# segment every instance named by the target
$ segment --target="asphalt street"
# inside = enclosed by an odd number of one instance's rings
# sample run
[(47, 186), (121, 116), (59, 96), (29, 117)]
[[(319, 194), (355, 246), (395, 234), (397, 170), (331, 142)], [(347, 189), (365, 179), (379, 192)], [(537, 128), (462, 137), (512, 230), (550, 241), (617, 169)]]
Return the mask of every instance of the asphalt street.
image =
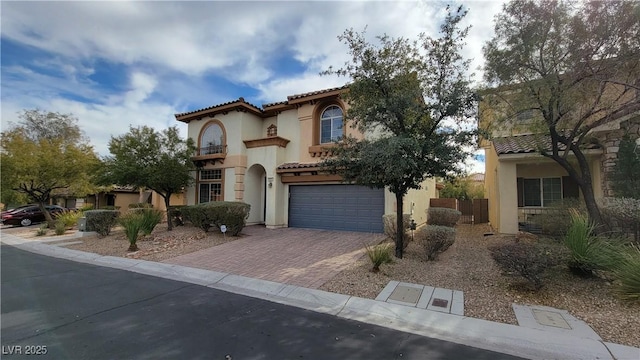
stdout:
[(200, 286), (114, 269), (43, 256), (1, 245), (1, 342), (3, 359), (305, 359), (516, 359), (516, 357), (407, 333)]

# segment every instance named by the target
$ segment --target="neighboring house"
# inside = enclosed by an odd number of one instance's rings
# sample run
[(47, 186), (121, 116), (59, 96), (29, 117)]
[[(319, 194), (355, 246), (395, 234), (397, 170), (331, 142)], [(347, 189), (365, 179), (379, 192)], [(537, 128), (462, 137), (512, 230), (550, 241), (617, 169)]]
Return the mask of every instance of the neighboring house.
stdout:
[[(162, 211), (166, 210), (164, 200), (159, 194), (154, 191), (143, 191), (131, 186), (113, 186), (109, 191), (103, 191), (89, 195), (83, 198), (67, 197), (57, 197), (52, 199), (52, 203), (71, 209), (79, 209), (85, 206), (91, 206), (95, 209), (100, 209), (106, 207), (114, 207), (122, 211), (126, 211), (130, 204), (141, 203), (150, 203), (154, 208)], [(186, 205), (184, 193), (172, 194), (170, 205), (174, 206), (179, 205)]]
[[(346, 133), (362, 139), (364, 135), (343, 122), (347, 105), (340, 97), (347, 87), (342, 87), (289, 96), (287, 100), (258, 107), (242, 99), (176, 115), (176, 120), (188, 123), (188, 136), (196, 142), (198, 149), (193, 160), (199, 168), (195, 176), (195, 185), (186, 190), (187, 204), (193, 204), (214, 201), (242, 201), (251, 205), (248, 224), (265, 224), (268, 228), (295, 227), (373, 232), (382, 232), (382, 214), (395, 213), (395, 195), (384, 189), (372, 189), (342, 182), (339, 176), (323, 173), (316, 164), (328, 155), (334, 140)], [(411, 213), (418, 224), (425, 222), (428, 199), (435, 196), (435, 180), (425, 180), (422, 190), (411, 190), (405, 199), (404, 213)]]
[[(480, 142), (485, 151), (485, 197), (489, 199), (489, 220), (494, 229), (501, 233), (517, 233), (520, 225), (531, 222), (535, 216), (554, 203), (566, 198), (578, 198), (582, 196), (576, 183), (568, 175), (565, 169), (552, 160), (540, 155), (540, 144), (544, 144), (548, 150), (552, 148), (549, 136), (531, 133), (530, 127), (534, 114), (530, 111), (517, 112), (516, 116), (507, 123), (496, 121), (500, 111), (483, 101), (480, 105), (479, 127), (490, 130), (490, 137)], [(596, 199), (613, 194), (609, 178), (615, 167), (620, 138), (625, 134), (629, 134), (636, 138), (640, 136), (640, 107), (636, 106), (628, 112), (621, 114), (606, 125), (593, 130), (589, 141), (584, 144), (584, 153), (589, 161), (593, 187)], [(575, 160), (573, 154), (569, 154), (569, 161)]]

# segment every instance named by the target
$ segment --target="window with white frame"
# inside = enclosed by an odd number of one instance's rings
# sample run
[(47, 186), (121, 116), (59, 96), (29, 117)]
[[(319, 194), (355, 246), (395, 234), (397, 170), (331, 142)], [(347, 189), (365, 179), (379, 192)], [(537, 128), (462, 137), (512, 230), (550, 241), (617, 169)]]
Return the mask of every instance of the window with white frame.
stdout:
[(329, 143), (337, 140), (343, 136), (343, 111), (338, 105), (331, 105), (323, 110), (320, 117), (320, 144)]
[(222, 169), (215, 169), (211, 170), (207, 170), (200, 170), (198, 180), (198, 190), (199, 192), (198, 197), (199, 203), (203, 203), (215, 201), (223, 201), (222, 187), (223, 188)]
[(518, 190), (522, 195), (522, 205), (540, 207), (550, 206), (554, 203), (562, 200), (563, 196), (562, 178), (558, 177), (554, 177), (550, 178), (526, 178), (522, 180), (522, 188)]

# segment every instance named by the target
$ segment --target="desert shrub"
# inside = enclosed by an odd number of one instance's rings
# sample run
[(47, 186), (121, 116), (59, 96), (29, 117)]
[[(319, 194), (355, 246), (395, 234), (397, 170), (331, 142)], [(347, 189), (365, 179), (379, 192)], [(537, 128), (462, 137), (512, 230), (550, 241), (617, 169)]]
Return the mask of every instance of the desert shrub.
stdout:
[(70, 210), (64, 211), (56, 214), (55, 219), (57, 223), (62, 223), (66, 228), (70, 228), (74, 227), (83, 214), (79, 211)]
[(141, 232), (142, 230), (143, 235), (149, 235), (153, 230), (162, 220), (163, 216), (163, 212), (159, 210), (151, 208), (138, 208), (135, 212), (141, 215), (142, 227)]
[(583, 203), (580, 199), (568, 198), (552, 204), (542, 212), (540, 214), (536, 214), (532, 222), (539, 226), (542, 234), (557, 237), (565, 236), (571, 222), (571, 211), (577, 211), (582, 214), (586, 214), (586, 210)]
[(67, 227), (65, 223), (59, 220), (57, 220), (55, 224), (55, 234), (58, 235), (64, 235), (65, 231), (66, 231)]
[(517, 275), (521, 276), (527, 280), (533, 285), (535, 290), (539, 290), (543, 286), (542, 281), (542, 276), (545, 270), (553, 265), (553, 261), (541, 247), (530, 243), (516, 243), (511, 243), (496, 245), (489, 247), (490, 254), (496, 263), (506, 275)]
[(461, 212), (454, 209), (446, 208), (434, 207), (430, 207), (427, 211), (427, 224), (432, 225), (451, 227), (454, 227), (458, 221), (461, 215)]
[(630, 232), (634, 234), (635, 241), (640, 243), (640, 199), (626, 198), (602, 198), (599, 202), (601, 213), (605, 221), (613, 227), (617, 227)]
[[(383, 224), (383, 230), (386, 236), (391, 239), (395, 242), (397, 231), (397, 214), (387, 214), (382, 216)], [(404, 228), (403, 237), (403, 249), (407, 249), (406, 248), (411, 240), (409, 230), (410, 232), (410, 214), (403, 214), (403, 230)]]
[(571, 222), (566, 234), (564, 242), (570, 253), (569, 268), (577, 274), (584, 275), (591, 275), (596, 270), (608, 270), (613, 269), (616, 264), (620, 259), (620, 255), (623, 251), (622, 247), (613, 240), (608, 240), (604, 238), (595, 236), (594, 231), (595, 226), (590, 222), (586, 216), (576, 211), (571, 211)]
[(366, 252), (373, 266), (371, 271), (378, 272), (381, 265), (392, 262), (392, 251), (393, 245), (390, 243), (386, 243), (373, 246), (365, 246)]
[(205, 203), (196, 205), (183, 207), (181, 211), (185, 220), (190, 221), (193, 225), (202, 229), (206, 232), (213, 226), (218, 228), (222, 225), (226, 226), (228, 235), (237, 236), (246, 224), (246, 219), (249, 217), (250, 205), (242, 202), (231, 202), (222, 201)]
[(436, 225), (427, 225), (418, 231), (416, 237), (422, 244), (425, 251), (426, 260), (437, 260), (438, 255), (448, 249), (455, 241), (455, 231), (452, 227)]
[(93, 204), (85, 204), (78, 210), (82, 213), (87, 212), (85, 211), (93, 210), (94, 208)]
[(140, 208), (151, 208), (153, 207), (152, 204), (146, 203), (131, 203), (133, 204), (129, 204), (128, 207), (129, 209)]
[(621, 258), (621, 261), (615, 266), (614, 273), (616, 280), (616, 291), (622, 299), (630, 301), (640, 301), (640, 246), (634, 244), (625, 252)]
[(99, 235), (104, 236), (108, 236), (112, 228), (116, 224), (119, 212), (115, 210), (90, 210), (85, 212), (86, 222), (86, 231), (96, 231)]
[(36, 232), (36, 236), (43, 236), (47, 234), (48, 230), (48, 224), (45, 223), (40, 226)]
[(139, 234), (142, 230), (144, 225), (144, 215), (139, 212), (130, 212), (118, 218), (118, 223), (123, 227), (125, 234), (130, 244), (128, 251), (138, 251), (137, 241)]

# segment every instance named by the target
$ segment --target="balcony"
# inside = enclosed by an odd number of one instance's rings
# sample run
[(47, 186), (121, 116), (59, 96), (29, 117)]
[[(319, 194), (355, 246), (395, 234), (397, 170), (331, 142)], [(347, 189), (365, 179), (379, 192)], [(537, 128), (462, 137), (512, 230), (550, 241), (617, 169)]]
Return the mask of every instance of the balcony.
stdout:
[(219, 160), (222, 164), (226, 157), (227, 149), (227, 145), (210, 145), (197, 149), (196, 155), (191, 158), (194, 163), (199, 167), (201, 167), (209, 163), (215, 164)]

